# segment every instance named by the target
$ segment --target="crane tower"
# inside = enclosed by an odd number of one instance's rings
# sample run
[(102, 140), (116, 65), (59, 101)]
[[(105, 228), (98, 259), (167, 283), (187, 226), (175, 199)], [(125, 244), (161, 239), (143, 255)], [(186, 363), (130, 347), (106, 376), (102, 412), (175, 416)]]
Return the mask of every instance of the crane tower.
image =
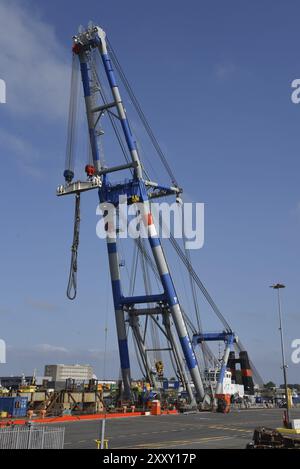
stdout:
[[(147, 294), (136, 296), (124, 296), (120, 272), (120, 260), (117, 241), (117, 230), (112, 219), (108, 224), (106, 238), (118, 340), (119, 353), (124, 391), (124, 398), (130, 399), (131, 381), (131, 374), (126, 325), (127, 316), (138, 345), (138, 349), (149, 381), (155, 384), (155, 375), (151, 368), (139, 326), (139, 316), (144, 315), (162, 315), (163, 328), (175, 360), (180, 378), (188, 393), (190, 402), (195, 402), (195, 397), (191, 386), (193, 382), (197, 401), (202, 401), (205, 394), (198, 364), (189, 335), (164, 251), (151, 214), (151, 200), (162, 196), (171, 195), (178, 196), (181, 190), (175, 186), (165, 187), (144, 177), (138, 149), (130, 127), (108, 50), (105, 31), (99, 27), (91, 25), (88, 29), (80, 31), (73, 39), (73, 57), (79, 61), (93, 164), (86, 167), (88, 180), (84, 182), (73, 182), (74, 172), (70, 167), (65, 170), (64, 175), (66, 183), (58, 188), (58, 195), (75, 194), (79, 201), (80, 192), (94, 188), (98, 190), (100, 204), (110, 203), (118, 210), (120, 197), (124, 197), (129, 205), (138, 203), (140, 218), (146, 231), (154, 262), (159, 275), (163, 293)], [(103, 167), (100, 160), (98, 140), (102, 135), (97, 129), (100, 119), (105, 112), (114, 112), (119, 121), (131, 159), (126, 165)], [(99, 53), (102, 61), (111, 95), (110, 101), (97, 106), (95, 96), (97, 89), (97, 71), (92, 57), (95, 52)], [(112, 184), (109, 180), (109, 173), (126, 170), (131, 172), (131, 177), (120, 184)], [(179, 340), (174, 336), (173, 323)]]
[[(73, 61), (71, 85), (66, 165), (64, 173), (65, 183), (57, 188), (57, 196), (75, 194), (75, 217), (70, 276), (67, 295), (72, 300), (76, 295), (77, 252), (79, 240), (80, 212), (80, 198), (82, 191), (97, 190), (100, 204), (105, 219), (106, 241), (115, 314), (121, 372), (124, 390), (123, 399), (131, 399), (131, 370), (127, 328), (131, 327), (139, 362), (143, 369), (143, 373), (147, 380), (157, 390), (165, 367), (159, 358), (153, 368), (148, 351), (168, 350), (173, 366), (180, 381), (187, 392), (191, 404), (204, 402), (206, 395), (198, 361), (194, 349), (197, 343), (201, 344), (203, 354), (216, 365), (217, 361), (206, 342), (212, 339), (210, 335), (204, 335), (199, 322), (196, 330), (179, 301), (178, 296), (158, 231), (155, 225), (151, 205), (153, 200), (168, 196), (179, 200), (182, 192), (176, 181), (144, 115), (121, 69), (104, 30), (90, 23), (87, 29), (80, 28), (79, 33), (73, 37)], [(121, 210), (121, 202), (134, 209), (139, 218), (140, 225), (146, 235), (146, 240), (136, 239), (132, 240), (156, 275), (160, 292), (153, 293), (146, 284), (146, 274), (144, 278), (144, 292), (134, 296), (133, 291), (126, 295), (121, 273), (122, 262), (119, 250), (119, 231), (116, 216), (109, 216), (109, 207), (113, 207), (119, 217)], [(167, 186), (151, 180), (142, 164), (139, 149), (125, 110), (115, 71), (116, 67), (141, 118), (154, 146), (171, 178), (173, 184)], [(74, 179), (74, 131), (77, 108), (77, 96), (76, 92), (79, 74), (81, 78), (89, 140), (90, 161), (85, 168), (87, 178), (83, 181)], [(233, 331), (221, 313), (191, 265), (190, 255), (182, 250), (172, 234), (170, 240), (178, 256), (186, 268), (190, 276), (193, 297), (195, 298), (195, 287), (199, 288), (223, 326), (223, 335), (216, 335), (227, 341), (226, 355), (222, 365), (221, 377), (226, 369), (230, 348), (233, 344), (242, 354), (243, 348), (240, 342), (233, 341)], [(108, 117), (126, 160), (126, 164), (120, 164), (107, 166), (102, 160), (100, 151), (103, 134), (101, 123), (104, 117)], [(146, 346), (146, 334), (141, 325), (142, 318), (146, 322), (150, 319), (159, 329), (167, 344), (167, 348), (159, 349), (159, 345), (149, 350)], [(117, 174), (125, 172), (127, 177), (117, 183), (112, 181), (112, 173)], [(258, 382), (261, 382), (261, 378), (251, 363)], [(105, 84), (99, 72), (100, 64), (104, 76)], [(104, 87), (108, 88), (108, 94), (104, 91)], [(193, 342), (189, 336), (193, 334)]]

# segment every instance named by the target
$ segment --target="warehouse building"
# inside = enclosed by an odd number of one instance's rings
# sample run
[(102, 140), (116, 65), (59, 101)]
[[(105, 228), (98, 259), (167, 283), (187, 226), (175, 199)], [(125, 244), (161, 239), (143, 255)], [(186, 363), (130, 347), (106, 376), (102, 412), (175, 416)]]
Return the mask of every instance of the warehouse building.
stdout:
[(72, 379), (78, 381), (89, 380), (93, 378), (93, 368), (89, 365), (81, 365), (77, 364), (73, 365), (58, 364), (54, 365), (45, 365), (45, 376), (51, 377), (53, 381), (64, 381), (68, 379)]

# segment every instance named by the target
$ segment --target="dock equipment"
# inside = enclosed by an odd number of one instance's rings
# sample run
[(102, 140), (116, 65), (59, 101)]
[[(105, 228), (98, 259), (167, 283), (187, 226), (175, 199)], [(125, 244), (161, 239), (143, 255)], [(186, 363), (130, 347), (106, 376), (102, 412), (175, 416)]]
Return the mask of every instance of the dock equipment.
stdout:
[(247, 351), (239, 351), (239, 358), (236, 358), (235, 351), (230, 351), (228, 361), (228, 366), (231, 371), (233, 379), (237, 382), (237, 375), (236, 364), (240, 365), (241, 376), (241, 380), (245, 390), (246, 394), (254, 395), (254, 388), (253, 373), (251, 367), (250, 362)]
[(225, 393), (223, 384), (225, 376), (228, 366), (228, 362), (231, 351), (234, 344), (238, 343), (238, 339), (236, 335), (232, 332), (224, 331), (220, 333), (203, 333), (193, 335), (193, 345), (201, 344), (204, 342), (219, 341), (217, 342), (224, 341), (225, 345), (225, 348), (223, 356), (219, 364), (219, 371), (217, 384), (214, 397), (217, 401), (217, 409), (219, 412), (228, 413), (230, 408), (230, 402), (231, 396)]
[(300, 449), (300, 438), (295, 434), (284, 435), (279, 431), (272, 428), (259, 427), (254, 430), (253, 436), (253, 440), (247, 445), (247, 449)]
[(195, 345), (203, 342), (214, 341), (224, 341), (226, 345), (223, 357), (220, 366), (220, 371), (216, 391), (216, 396), (223, 394), (222, 387), (223, 382), (227, 368), (228, 361), (231, 349), (234, 343), (237, 342), (237, 338), (233, 332), (226, 332), (219, 333), (213, 333), (193, 334), (193, 344)]
[[(66, 162), (64, 174), (65, 182), (57, 188), (57, 196), (75, 195), (74, 230), (70, 274), (67, 294), (70, 299), (75, 299), (77, 291), (77, 256), (79, 241), (80, 217), (80, 196), (83, 191), (97, 190), (102, 213), (105, 220), (106, 240), (114, 305), (123, 387), (123, 399), (131, 400), (131, 368), (129, 355), (128, 330), (131, 330), (139, 365), (145, 378), (155, 390), (161, 386), (164, 372), (162, 353), (168, 353), (176, 375), (187, 392), (190, 403), (203, 402), (206, 396), (199, 364), (191, 337), (197, 330), (180, 302), (164, 249), (152, 216), (151, 201), (172, 195), (180, 207), (182, 191), (131, 87), (104, 30), (91, 22), (85, 30), (81, 27), (73, 39), (73, 54)], [(150, 178), (141, 159), (140, 147), (126, 113), (117, 74), (131, 102), (171, 182), (167, 184), (161, 184)], [(123, 262), (120, 250), (121, 235), (115, 217), (110, 217), (109, 208), (114, 207), (119, 220), (122, 216), (120, 200), (138, 216), (146, 237), (139, 236), (132, 240), (135, 258), (127, 294), (122, 276)], [(74, 159), (76, 116), (78, 108), (78, 87), (79, 75), (82, 82), (89, 139), (89, 159), (85, 169), (87, 179), (74, 181), (75, 173)], [(196, 291), (198, 288), (228, 332), (232, 330), (193, 268), (189, 252), (179, 244), (171, 232), (169, 242), (189, 274), (197, 322), (199, 322)], [(101, 152), (101, 143), (105, 133), (102, 124), (105, 117), (108, 121), (126, 162), (107, 167)], [(138, 254), (140, 258), (144, 292), (135, 296), (134, 292)], [(214, 355), (206, 343), (202, 350), (206, 360), (215, 361)], [(126, 172), (128, 177), (120, 182), (113, 181), (113, 175)], [(149, 278), (151, 273), (160, 291), (154, 293)], [(150, 329), (153, 345), (147, 346), (146, 339)], [(164, 348), (160, 343), (158, 333), (167, 344)]]
[(21, 397), (17, 396), (15, 397), (0, 397), (0, 411), (5, 412), (11, 417), (22, 417), (26, 416), (27, 410), (28, 401), (27, 397)]

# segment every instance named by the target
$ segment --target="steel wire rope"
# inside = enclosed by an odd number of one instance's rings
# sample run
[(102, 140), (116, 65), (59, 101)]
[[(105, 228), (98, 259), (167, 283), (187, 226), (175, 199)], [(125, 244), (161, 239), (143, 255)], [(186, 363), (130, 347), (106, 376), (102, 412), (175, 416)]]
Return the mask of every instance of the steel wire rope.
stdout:
[[(112, 60), (135, 107), (143, 123), (152, 143), (158, 154), (170, 178), (174, 185), (178, 186), (177, 181), (158, 142), (146, 117), (126, 77), (109, 40), (107, 41), (112, 55)], [(196, 284), (210, 305), (214, 312), (220, 320), (227, 331), (232, 332), (231, 327), (222, 314), (195, 271), (191, 263), (184, 254), (173, 236), (171, 234), (171, 243), (177, 253), (191, 275)], [(115, 124), (110, 112), (109, 116), (113, 126)], [(242, 350), (244, 348), (240, 341), (238, 348)], [(259, 377), (259, 374), (253, 365), (253, 367)], [(124, 154), (126, 160), (127, 155)], [(186, 312), (185, 317), (187, 318)], [(121, 146), (120, 140), (119, 142)]]
[(66, 170), (74, 171), (74, 161), (75, 157), (74, 153), (74, 149), (76, 142), (76, 122), (78, 106), (79, 82), (79, 67), (77, 55), (73, 54), (72, 59), (71, 86), (70, 84), (69, 110), (68, 115), (67, 138), (66, 150), (65, 167)]
[[(108, 39), (108, 43), (112, 56), (112, 60), (135, 107), (156, 150), (168, 173), (173, 183), (178, 186), (176, 179), (171, 169), (163, 152), (156, 139), (148, 121), (137, 99), (125, 74), (118, 60), (110, 41)], [(170, 242), (192, 276), (195, 282), (200, 289), (212, 308), (223, 324), (225, 328), (231, 331), (230, 326), (216, 305), (193, 268), (190, 261), (188, 260), (173, 236), (171, 236)]]
[(74, 222), (73, 237), (73, 241), (71, 249), (71, 258), (69, 278), (68, 282), (67, 291), (67, 297), (71, 300), (75, 300), (77, 293), (77, 272), (78, 264), (77, 266), (78, 250), (79, 242), (80, 220), (80, 193), (75, 195), (75, 207)]
[(111, 53), (112, 61), (115, 66), (126, 89), (137, 111), (140, 118), (143, 123), (152, 143), (158, 154), (173, 184), (178, 186), (175, 176), (162, 150), (142, 109), (136, 97), (119, 61), (108, 38), (107, 41), (108, 45)]

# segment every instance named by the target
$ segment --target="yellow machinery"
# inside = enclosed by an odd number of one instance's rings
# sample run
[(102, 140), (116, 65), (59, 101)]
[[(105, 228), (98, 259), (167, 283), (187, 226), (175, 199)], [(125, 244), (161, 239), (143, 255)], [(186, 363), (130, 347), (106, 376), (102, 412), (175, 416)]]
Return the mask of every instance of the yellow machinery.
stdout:
[(37, 388), (37, 386), (35, 385), (21, 385), (19, 389), (19, 392), (22, 393), (32, 393), (36, 392)]
[(155, 363), (156, 370), (159, 377), (162, 378), (164, 373), (164, 366), (162, 361), (160, 360)]

